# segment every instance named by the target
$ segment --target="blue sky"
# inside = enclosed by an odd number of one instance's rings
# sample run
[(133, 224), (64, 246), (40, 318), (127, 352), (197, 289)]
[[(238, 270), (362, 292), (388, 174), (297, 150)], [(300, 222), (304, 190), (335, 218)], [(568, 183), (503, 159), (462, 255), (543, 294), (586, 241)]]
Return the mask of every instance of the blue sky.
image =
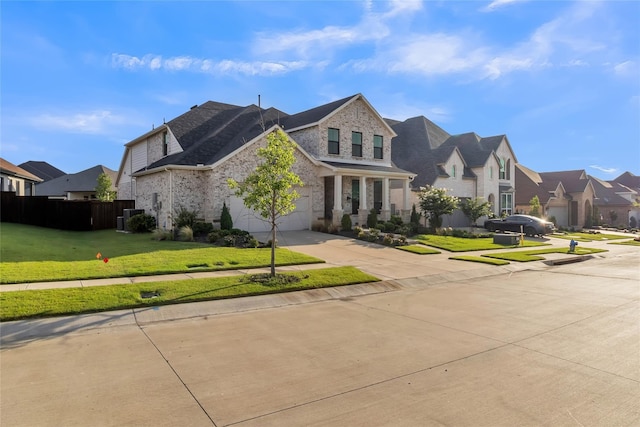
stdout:
[(396, 1), (303, 1), (79, 2), (1, 1), (1, 113), (0, 156), (15, 164), (30, 160), (45, 161), (71, 174), (99, 164), (118, 170), (126, 142), (208, 100), (241, 105), (257, 104), (260, 93), (262, 105), (294, 113), (361, 92), (383, 117), (402, 120), (422, 114), (452, 134), (475, 132), (481, 136), (506, 134), (520, 163), (539, 172), (578, 169), (603, 179), (613, 179), (626, 170), (640, 176), (640, 2), (636, 1)]

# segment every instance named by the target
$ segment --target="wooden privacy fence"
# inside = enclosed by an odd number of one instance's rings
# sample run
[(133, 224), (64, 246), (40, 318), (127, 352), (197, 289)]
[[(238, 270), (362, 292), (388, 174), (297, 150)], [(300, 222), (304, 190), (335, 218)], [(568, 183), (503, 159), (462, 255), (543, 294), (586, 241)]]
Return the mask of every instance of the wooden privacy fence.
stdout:
[(117, 216), (123, 216), (124, 209), (135, 209), (135, 200), (118, 200), (111, 202), (104, 202), (92, 200), (82, 200), (74, 201), (49, 199), (45, 196), (16, 196), (14, 192), (2, 192), (0, 202), (0, 221), (5, 222), (12, 222), (65, 230), (86, 231), (105, 229), (115, 229), (117, 225)]

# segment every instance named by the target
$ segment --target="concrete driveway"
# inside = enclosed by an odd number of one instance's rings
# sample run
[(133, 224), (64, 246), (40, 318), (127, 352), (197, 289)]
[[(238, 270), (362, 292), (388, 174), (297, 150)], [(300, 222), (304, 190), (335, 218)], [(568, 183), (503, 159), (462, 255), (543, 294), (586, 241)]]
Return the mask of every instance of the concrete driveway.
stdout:
[(640, 425), (640, 251), (633, 247), (615, 247), (611, 252), (582, 263), (551, 267), (539, 262), (507, 269), (446, 260), (446, 255), (420, 256), (394, 250), (312, 233), (283, 234), (280, 244), (326, 259), (332, 265), (355, 265), (389, 281), (377, 288), (351, 287), (335, 294), (302, 293), (107, 313), (96, 315), (2, 324), (0, 395), (0, 425), (15, 426), (157, 425), (164, 426), (431, 426), (575, 426)]

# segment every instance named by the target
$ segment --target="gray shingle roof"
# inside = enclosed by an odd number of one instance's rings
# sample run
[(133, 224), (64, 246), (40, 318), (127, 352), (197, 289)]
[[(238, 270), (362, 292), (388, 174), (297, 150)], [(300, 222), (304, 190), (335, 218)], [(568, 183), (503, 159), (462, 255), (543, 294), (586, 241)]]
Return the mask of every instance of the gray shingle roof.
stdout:
[(45, 182), (36, 184), (36, 195), (43, 196), (66, 196), (67, 192), (90, 192), (94, 191), (97, 184), (97, 179), (100, 174), (105, 173), (111, 178), (112, 184), (112, 190), (115, 190), (114, 184), (117, 177), (117, 172), (101, 165), (98, 165), (77, 173), (64, 175)]
[(263, 132), (262, 121), (267, 129), (277, 123), (280, 118), (287, 115), (273, 107), (263, 111), (255, 105), (242, 107), (212, 102), (208, 102), (170, 121), (167, 125), (183, 148), (182, 152), (167, 156), (149, 165), (149, 169), (169, 165), (194, 165), (201, 164), (208, 165), (213, 164), (259, 135)]
[(357, 94), (335, 101), (298, 113), (286, 117), (282, 119), (281, 124), (285, 130), (295, 129), (306, 125), (310, 125), (316, 123), (359, 95)]
[(17, 166), (46, 181), (65, 175), (65, 172), (53, 166), (46, 162), (42, 161), (28, 161)]

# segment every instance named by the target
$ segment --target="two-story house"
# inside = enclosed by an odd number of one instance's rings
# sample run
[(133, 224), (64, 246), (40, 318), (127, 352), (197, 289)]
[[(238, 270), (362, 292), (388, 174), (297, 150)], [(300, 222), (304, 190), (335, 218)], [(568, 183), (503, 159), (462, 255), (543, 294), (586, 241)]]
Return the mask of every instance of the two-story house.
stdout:
[(257, 148), (266, 145), (266, 136), (276, 128), (282, 128), (297, 145), (295, 152), (296, 160), (292, 170), (301, 177), (304, 185), (296, 190), (300, 195), (294, 212), (282, 218), (278, 226), (280, 230), (307, 230), (317, 223), (339, 224), (343, 214), (352, 215), (352, 223), (363, 224), (370, 209), (376, 208), (383, 220), (391, 216), (390, 191), (391, 183), (397, 181), (406, 193), (405, 201), (397, 208), (408, 218), (411, 206), (409, 202), (409, 183), (415, 174), (394, 166), (391, 160), (391, 140), (396, 134), (361, 94), (352, 96), (292, 115), (273, 108), (265, 109), (252, 105), (245, 107), (209, 101), (158, 127), (126, 144), (116, 184), (119, 198), (136, 200), (136, 206), (156, 216), (159, 228), (172, 228), (172, 216), (181, 208), (196, 211), (205, 221), (212, 222), (219, 220), (224, 202), (229, 208), (235, 227), (254, 232), (267, 230), (269, 226), (254, 212), (245, 207), (243, 201), (234, 195), (227, 185), (227, 177), (241, 181), (256, 168), (260, 160), (256, 155)]
[[(417, 174), (411, 185), (411, 198), (410, 203), (419, 206), (418, 193), (420, 188), (428, 186), (449, 189), (449, 194), (462, 198), (479, 198), (491, 203), (494, 215), (511, 214), (514, 210), (516, 157), (506, 136), (502, 135), (483, 138), (474, 133), (451, 135), (425, 117), (419, 116), (402, 121), (387, 120), (397, 135), (392, 141), (392, 161), (401, 168), (413, 171)], [(468, 225), (468, 221), (459, 210), (452, 215), (443, 218), (443, 226), (461, 226)], [(392, 200), (399, 200), (402, 196), (398, 189), (392, 189)]]

